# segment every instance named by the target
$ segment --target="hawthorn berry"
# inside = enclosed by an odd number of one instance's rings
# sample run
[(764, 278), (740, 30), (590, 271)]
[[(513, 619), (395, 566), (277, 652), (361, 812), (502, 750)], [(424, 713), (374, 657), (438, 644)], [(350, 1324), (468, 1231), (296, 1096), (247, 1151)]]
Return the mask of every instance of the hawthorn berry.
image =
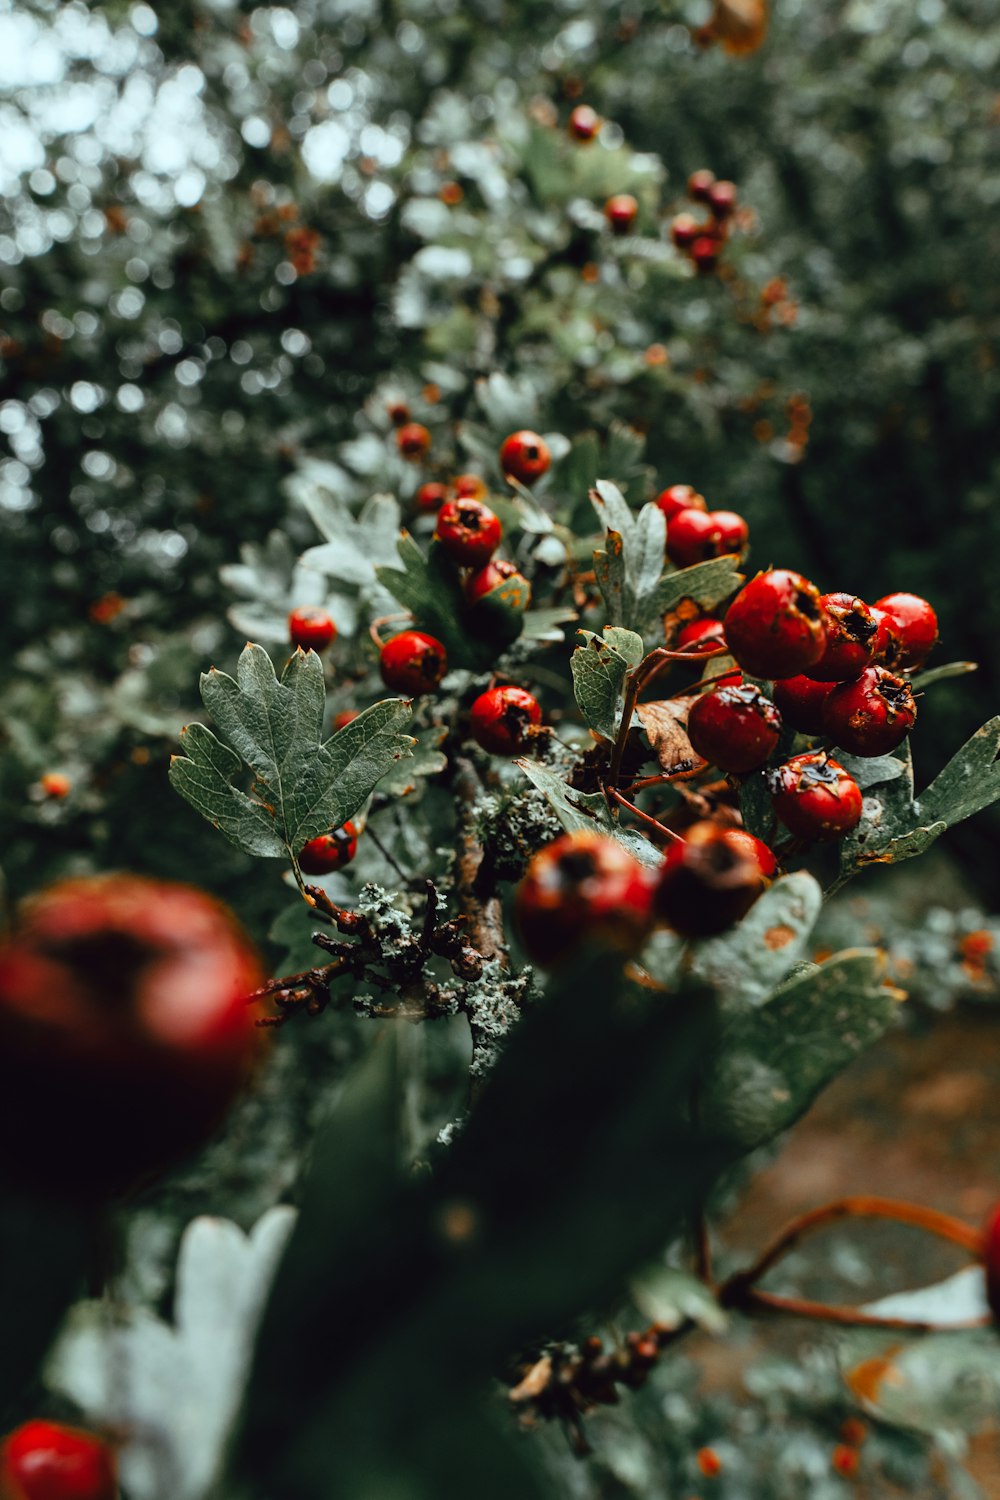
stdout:
[(510, 579), (521, 577), (516, 564), (505, 559), (491, 559), (485, 566), (474, 571), (468, 577), (465, 586), (465, 594), (469, 603), (475, 603), (503, 582)]
[(431, 434), (422, 423), (408, 422), (396, 430), (396, 439), (398, 451), (406, 460), (417, 461), (427, 455), (431, 445)]
[(415, 508), (422, 514), (436, 513), (449, 497), (449, 491), (446, 485), (437, 481), (430, 481), (421, 485), (417, 490), (414, 497)]
[(911, 686), (907, 680), (879, 666), (866, 668), (854, 681), (840, 683), (834, 687), (823, 707), (824, 729), (837, 745), (855, 756), (868, 757), (887, 754), (897, 747), (911, 730), (916, 720), (916, 706)]
[(0, 1500), (118, 1500), (116, 1456), (110, 1446), (96, 1435), (77, 1428), (35, 1418), (25, 1423), (7, 1436), (0, 1447)]
[(725, 646), (723, 623), (710, 615), (690, 621), (681, 628), (675, 642), (675, 650), (686, 651), (693, 656), (709, 654)]
[(601, 119), (592, 107), (584, 103), (575, 107), (569, 117), (568, 127), (570, 135), (579, 142), (588, 143), (594, 140), (600, 129)]
[(386, 686), (393, 690), (414, 695), (434, 692), (447, 672), (447, 653), (443, 644), (433, 636), (417, 630), (407, 630), (392, 638), (382, 647), (380, 655), (380, 672)]
[(726, 639), (731, 653), (744, 671), (762, 678), (785, 678), (803, 673), (819, 659), (825, 647), (825, 617), (818, 589), (800, 574), (790, 570), (772, 570), (759, 573), (743, 588), (730, 605), (725, 616)]
[(693, 508), (679, 511), (668, 524), (666, 550), (672, 562), (681, 568), (731, 553), (741, 553), (746, 547), (749, 534), (747, 524), (743, 517), (729, 511), (716, 511), (708, 512)]
[(532, 729), (541, 723), (541, 707), (532, 694), (516, 686), (494, 687), (480, 695), (471, 706), (470, 715), (472, 737), (481, 747), (492, 754), (515, 754), (524, 748)]
[(332, 722), (332, 728), (335, 734), (359, 717), (359, 710), (348, 709), (341, 711), (334, 715)]
[(773, 685), (773, 700), (785, 723), (801, 733), (816, 735), (824, 733), (823, 705), (836, 684), (831, 682), (819, 681), (807, 675), (798, 675), (793, 677), (776, 680)]
[(723, 770), (736, 774), (747, 774), (763, 766), (776, 748), (781, 728), (781, 716), (773, 703), (753, 684), (730, 685), (722, 684), (705, 693), (692, 705), (688, 718), (687, 731), (692, 747), (699, 756)]
[(528, 487), (546, 473), (551, 463), (551, 453), (543, 438), (529, 430), (520, 430), (508, 436), (504, 441), (499, 451), (500, 466), (504, 474), (512, 477)]
[(683, 510), (692, 509), (707, 511), (707, 504), (703, 496), (696, 492), (693, 486), (686, 484), (675, 484), (666, 488), (656, 497), (655, 504), (663, 512), (668, 524)]
[(722, 249), (721, 242), (717, 237), (701, 233), (692, 241), (689, 252), (691, 259), (699, 270), (707, 272), (715, 269)]
[(463, 499), (469, 498), (483, 501), (489, 493), (488, 486), (481, 476), (471, 473), (465, 473), (456, 477), (452, 482), (451, 489), (452, 493), (456, 498)]
[(709, 169), (701, 169), (692, 173), (687, 180), (687, 188), (688, 196), (697, 201), (708, 202), (711, 190), (716, 181), (715, 174)]
[[(694, 824), (686, 830), (683, 841), (672, 842), (666, 852), (656, 899), (657, 916), (684, 938), (707, 938), (723, 932), (744, 916), (766, 887), (765, 863), (776, 869), (775, 859), (767, 847), (745, 832), (705, 820)], [(762, 855), (752, 846), (759, 844)]]
[(902, 630), (893, 616), (876, 605), (872, 605), (869, 610), (876, 625), (876, 632), (873, 656), (873, 664), (881, 665), (893, 671), (900, 667), (904, 653), (904, 646)]
[(0, 952), (0, 1132), (17, 1147), (6, 1154), (3, 1169), (61, 1192), (89, 1197), (121, 1189), (142, 1173), (161, 1167), (201, 1142), (217, 1124), (247, 1076), (262, 1037), (244, 998), (263, 981), (256, 951), (230, 911), (201, 890), (126, 874), (64, 880), (27, 901)]
[(709, 188), (706, 196), (706, 200), (713, 215), (717, 220), (725, 220), (732, 216), (736, 207), (738, 193), (735, 184), (727, 180), (716, 180)]
[(303, 873), (311, 875), (325, 875), (342, 868), (353, 860), (356, 854), (358, 833), (355, 824), (350, 820), (338, 828), (333, 829), (310, 840), (299, 853), (298, 864)]
[(917, 667), (923, 664), (938, 639), (938, 623), (935, 611), (925, 599), (909, 593), (901, 592), (885, 596), (876, 601), (876, 606), (886, 612), (896, 624), (902, 636), (903, 651), (898, 663), (900, 667)]
[(743, 848), (757, 863), (764, 881), (771, 881), (777, 874), (779, 868), (777, 858), (767, 844), (743, 828), (729, 828), (729, 844)]
[(871, 663), (876, 648), (878, 628), (867, 605), (853, 594), (836, 592), (821, 595), (821, 605), (825, 614), (825, 642), (822, 654), (804, 675), (822, 682), (842, 682), (855, 677)]
[(849, 833), (859, 823), (862, 813), (862, 795), (858, 784), (841, 765), (824, 751), (796, 755), (768, 773), (768, 785), (774, 810), (778, 818), (793, 835), (811, 842), (837, 839)]
[(65, 773), (57, 772), (46, 772), (39, 779), (39, 786), (46, 797), (55, 800), (60, 800), (68, 796), (72, 788), (72, 781)]
[(702, 231), (702, 226), (693, 215), (686, 213), (681, 213), (672, 220), (670, 231), (672, 241), (677, 248), (683, 250), (689, 250), (695, 240)]
[(293, 648), (310, 649), (320, 652), (330, 646), (337, 634), (335, 623), (329, 614), (322, 609), (310, 607), (300, 607), (290, 613), (288, 619), (289, 640)]
[(450, 557), (461, 566), (480, 568), (487, 564), (499, 545), (502, 535), (502, 528), (498, 517), (483, 501), (472, 498), (458, 498), (446, 501), (439, 511), (434, 536)]
[(614, 233), (627, 233), (633, 226), (637, 217), (639, 205), (635, 197), (630, 194), (617, 194), (608, 199), (604, 206), (604, 215)]
[(641, 864), (614, 839), (595, 832), (583, 831), (562, 836), (533, 856), (515, 894), (515, 914), (525, 950), (533, 961), (547, 968), (565, 961), (591, 944), (630, 956), (643, 945), (654, 924), (653, 900), (659, 874)]
[(410, 420), (411, 414), (409, 406), (404, 401), (388, 402), (387, 413), (393, 426), (398, 428), (407, 424)]
[(984, 1227), (982, 1242), (982, 1257), (985, 1269), (987, 1297), (994, 1319), (1000, 1324), (1000, 1203), (991, 1210)]

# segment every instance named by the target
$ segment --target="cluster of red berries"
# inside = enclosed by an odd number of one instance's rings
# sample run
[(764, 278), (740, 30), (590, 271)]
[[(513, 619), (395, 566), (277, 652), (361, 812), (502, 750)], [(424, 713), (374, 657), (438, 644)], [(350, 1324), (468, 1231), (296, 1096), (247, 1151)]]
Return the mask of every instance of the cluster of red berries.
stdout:
[(709, 511), (705, 498), (689, 484), (673, 484), (657, 495), (656, 503), (667, 521), (667, 555), (677, 567), (684, 568), (725, 555), (743, 556), (749, 543), (749, 530), (745, 519), (737, 513), (724, 510)]
[(699, 271), (710, 272), (715, 269), (731, 228), (737, 204), (737, 189), (731, 181), (718, 180), (709, 169), (700, 169), (688, 178), (687, 189), (689, 197), (696, 202), (705, 204), (709, 211), (709, 219), (700, 221), (691, 213), (680, 213), (671, 223), (671, 237), (675, 246), (686, 254)]
[(118, 1500), (117, 1465), (114, 1452), (103, 1440), (88, 1432), (61, 1424), (36, 1419), (25, 1423), (6, 1437), (0, 1447), (0, 1500)]

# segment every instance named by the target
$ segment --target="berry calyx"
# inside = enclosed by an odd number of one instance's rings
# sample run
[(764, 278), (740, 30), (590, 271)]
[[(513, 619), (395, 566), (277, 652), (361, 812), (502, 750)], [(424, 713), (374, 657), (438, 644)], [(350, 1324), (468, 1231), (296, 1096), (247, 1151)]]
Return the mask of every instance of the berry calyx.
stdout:
[(982, 1255), (985, 1271), (987, 1299), (995, 1320), (1000, 1324), (1000, 1203), (991, 1210), (984, 1226), (982, 1242)]
[(821, 595), (821, 604), (826, 616), (824, 649), (818, 661), (810, 667), (806, 675), (822, 682), (842, 682), (857, 676), (872, 662), (877, 644), (878, 628), (869, 608), (861, 599), (848, 593), (835, 592)]
[(803, 673), (819, 659), (825, 647), (825, 617), (818, 588), (798, 573), (790, 570), (770, 570), (758, 574), (743, 588), (730, 605), (725, 617), (726, 640), (731, 653), (742, 668), (752, 675), (763, 678), (786, 678)]
[(653, 900), (658, 878), (657, 872), (643, 866), (613, 838), (589, 831), (563, 835), (533, 857), (516, 892), (514, 910), (525, 951), (534, 962), (546, 967), (560, 964), (591, 945), (628, 956), (638, 951), (648, 937), (654, 922)]
[(288, 619), (289, 640), (293, 648), (310, 649), (320, 652), (326, 649), (336, 637), (337, 633), (335, 623), (329, 614), (322, 609), (310, 607), (300, 607), (290, 613)]
[(692, 509), (707, 511), (707, 504), (703, 496), (696, 491), (693, 486), (686, 484), (674, 484), (663, 490), (656, 498), (655, 503), (665, 516), (668, 524), (683, 510)]
[(876, 601), (876, 605), (890, 616), (899, 629), (903, 643), (903, 653), (897, 665), (903, 667), (917, 667), (923, 664), (938, 639), (938, 623), (936, 613), (930, 604), (924, 598), (908, 593), (902, 592), (885, 596)]
[(502, 535), (502, 528), (498, 517), (483, 501), (472, 498), (459, 498), (446, 501), (439, 511), (433, 537), (460, 566), (479, 568), (486, 564), (499, 545)]
[(732, 216), (736, 207), (738, 195), (736, 185), (729, 180), (716, 180), (710, 187), (706, 195), (706, 200), (713, 215), (717, 220), (725, 220)]
[(891, 614), (876, 605), (872, 605), (869, 610), (876, 625), (876, 632), (873, 656), (873, 664), (881, 665), (893, 671), (900, 668), (904, 654), (903, 634), (900, 626)]
[(916, 706), (911, 686), (906, 679), (877, 666), (864, 670), (856, 680), (839, 684), (832, 690), (823, 707), (823, 722), (825, 731), (837, 745), (855, 756), (868, 757), (888, 754), (900, 744), (912, 728), (916, 719)]
[(701, 232), (702, 226), (694, 216), (688, 213), (681, 213), (672, 219), (670, 231), (672, 241), (677, 248), (683, 250), (689, 250), (695, 240)]
[(824, 734), (823, 707), (835, 684), (831, 682), (818, 681), (809, 676), (798, 675), (794, 677), (776, 680), (773, 685), (773, 700), (785, 723), (801, 733), (815, 735)]
[(408, 422), (396, 430), (397, 448), (401, 455), (409, 461), (417, 461), (427, 454), (431, 445), (431, 436), (429, 431), (422, 423)]
[(435, 514), (449, 497), (449, 491), (446, 485), (437, 481), (430, 481), (421, 485), (417, 490), (414, 497), (414, 503), (416, 510), (422, 514)]
[(837, 839), (849, 833), (860, 821), (863, 808), (862, 795), (858, 784), (840, 764), (825, 752), (819, 751), (794, 756), (768, 773), (768, 785), (775, 814), (792, 834), (810, 842)]
[(579, 142), (588, 143), (594, 140), (600, 130), (601, 120), (595, 110), (589, 105), (582, 104), (575, 107), (569, 116), (568, 127), (570, 135)]
[(614, 233), (627, 233), (633, 226), (638, 214), (639, 204), (632, 194), (617, 194), (608, 199), (604, 206), (604, 215)]
[(390, 639), (381, 649), (379, 666), (383, 681), (389, 689), (413, 695), (434, 692), (447, 672), (447, 655), (445, 647), (437, 638), (416, 630), (407, 630)]
[(732, 553), (739, 554), (746, 548), (749, 534), (747, 524), (743, 517), (729, 511), (716, 511), (708, 512), (695, 508), (679, 511), (668, 524), (666, 551), (672, 562), (680, 568)]
[(700, 169), (690, 175), (687, 182), (687, 188), (688, 196), (697, 201), (708, 202), (711, 190), (716, 181), (715, 174), (709, 169)]
[(763, 766), (776, 748), (781, 728), (781, 716), (772, 702), (753, 684), (730, 685), (724, 684), (705, 693), (692, 705), (688, 718), (687, 731), (692, 747), (699, 756), (723, 770), (736, 774), (747, 774)]
[(743, 830), (728, 828), (703, 820), (686, 829), (683, 841), (672, 842), (666, 852), (656, 899), (657, 916), (683, 937), (693, 939), (712, 937), (726, 930), (743, 917), (765, 889), (770, 876), (765, 874), (765, 864), (773, 872), (777, 867), (770, 850)]
[(465, 594), (469, 603), (475, 603), (503, 582), (521, 576), (515, 563), (502, 559), (493, 559), (483, 567), (470, 574), (465, 585)]
[(525, 747), (532, 730), (540, 724), (542, 715), (540, 705), (531, 693), (517, 686), (504, 686), (487, 690), (475, 700), (470, 711), (470, 724), (472, 736), (481, 747), (492, 754), (515, 754)]
[(72, 1427), (43, 1420), (33, 1420), (25, 1423), (7, 1436), (0, 1447), (0, 1497), (4, 1500), (117, 1500), (118, 1492), (116, 1456), (110, 1446), (94, 1434)]
[(715, 652), (725, 645), (723, 623), (710, 615), (686, 623), (679, 632), (675, 642), (675, 650), (685, 651), (694, 656), (704, 655)]
[(451, 490), (455, 497), (461, 499), (470, 498), (480, 500), (484, 500), (490, 492), (485, 481), (481, 476), (471, 473), (465, 473), (458, 476), (452, 481)]
[(531, 430), (520, 430), (508, 436), (504, 441), (499, 451), (500, 466), (504, 474), (510, 476), (528, 487), (546, 473), (551, 463), (551, 453), (543, 438)]
[(318, 836), (307, 843), (298, 855), (298, 864), (303, 873), (311, 875), (324, 875), (340, 869), (353, 860), (356, 854), (358, 833), (354, 823), (350, 820), (343, 825)]

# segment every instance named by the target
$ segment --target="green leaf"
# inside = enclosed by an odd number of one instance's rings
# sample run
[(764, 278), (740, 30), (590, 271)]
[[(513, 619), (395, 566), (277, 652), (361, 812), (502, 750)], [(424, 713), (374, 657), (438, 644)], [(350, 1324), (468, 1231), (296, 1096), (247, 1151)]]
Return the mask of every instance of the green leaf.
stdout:
[(837, 748), (835, 758), (854, 779), (862, 791), (878, 785), (883, 785), (906, 775), (908, 769), (907, 762), (891, 755), (864, 758), (850, 755)]
[[(1000, 1397), (1000, 1348), (994, 1328), (975, 1331), (939, 1332), (905, 1340), (898, 1335), (853, 1334), (840, 1342), (838, 1358), (847, 1384), (852, 1387), (854, 1371), (865, 1364), (869, 1366), (858, 1386), (863, 1408), (881, 1421), (906, 1429), (935, 1434), (945, 1430), (976, 1433), (994, 1425)], [(968, 1294), (959, 1292), (960, 1301), (965, 1302)]]
[(662, 856), (652, 843), (639, 833), (625, 828), (612, 819), (605, 797), (600, 793), (584, 793), (575, 790), (551, 771), (530, 760), (523, 759), (515, 762), (528, 778), (545, 796), (566, 832), (597, 831), (614, 838), (642, 863), (651, 867), (658, 867), (662, 862)]
[[(360, 808), (382, 776), (399, 760), (411, 753), (412, 740), (399, 731), (410, 715), (406, 700), (387, 700), (372, 706), (325, 743), (320, 740), (325, 704), (323, 667), (316, 653), (295, 652), (278, 681), (266, 651), (250, 643), (241, 654), (236, 680), (214, 669), (201, 678), (203, 700), (236, 753), (201, 724), (191, 724), (182, 734), (183, 755), (173, 757), (170, 769), (171, 785), (243, 851), (272, 858), (295, 853), (310, 839), (346, 821)], [(232, 785), (245, 760), (254, 777), (249, 794)]]
[(616, 531), (607, 531), (604, 550), (595, 550), (593, 558), (596, 577), (607, 607), (610, 624), (624, 625), (626, 610), (626, 578), (622, 535)]
[(574, 650), (571, 663), (576, 701), (588, 726), (606, 739), (614, 739), (620, 721), (623, 689), (628, 674), (643, 657), (642, 638), (633, 632), (607, 626), (603, 639), (590, 631), (577, 632), (587, 641), (585, 645)]
[(662, 1265), (653, 1265), (631, 1279), (629, 1288), (631, 1299), (644, 1317), (669, 1329), (680, 1328), (685, 1322), (691, 1322), (711, 1333), (718, 1334), (725, 1330), (729, 1320), (711, 1289), (688, 1272)]
[(706, 610), (711, 610), (739, 589), (745, 579), (736, 566), (737, 560), (730, 556), (710, 560), (666, 575), (660, 581), (651, 607), (658, 616), (674, 611), (683, 599), (690, 598)]
[(447, 726), (436, 726), (417, 733), (414, 739), (414, 748), (411, 756), (395, 765), (377, 784), (375, 789), (379, 794), (395, 799), (407, 796), (418, 788), (422, 779), (438, 774), (447, 768), (447, 757), (439, 748), (446, 738), (448, 731)]
[(396, 498), (387, 494), (376, 494), (368, 500), (356, 518), (346, 501), (325, 491), (303, 485), (297, 494), (326, 541), (307, 550), (302, 557), (302, 564), (338, 582), (362, 586), (374, 583), (378, 566), (391, 566), (395, 558), (400, 529), (400, 508)]
[(917, 672), (910, 677), (911, 685), (915, 691), (920, 691), (937, 682), (963, 676), (978, 670), (978, 663), (971, 661), (957, 661)]
[(560, 625), (574, 621), (578, 618), (576, 611), (564, 606), (555, 606), (528, 611), (524, 616), (522, 639), (549, 642), (559, 642), (565, 639), (565, 632), (559, 629)]
[(991, 720), (973, 735), (918, 798), (915, 809), (924, 827), (941, 820), (949, 827), (985, 808), (1000, 797), (1000, 715)]
[(427, 558), (409, 533), (404, 531), (397, 541), (397, 552), (403, 567), (379, 567), (376, 571), (378, 580), (399, 603), (411, 611), (418, 626), (441, 640), (447, 650), (449, 668), (463, 667), (479, 672), (491, 665), (497, 655), (496, 644), (472, 633), (468, 624), (469, 613), (464, 596), (459, 569), (439, 545), (433, 543)]
[(738, 998), (740, 1004), (760, 1004), (806, 955), (807, 946), (822, 904), (822, 891), (817, 881), (805, 871), (779, 878), (758, 900), (747, 915), (728, 932), (698, 944), (693, 950), (692, 973), (716, 989), (724, 1001)]

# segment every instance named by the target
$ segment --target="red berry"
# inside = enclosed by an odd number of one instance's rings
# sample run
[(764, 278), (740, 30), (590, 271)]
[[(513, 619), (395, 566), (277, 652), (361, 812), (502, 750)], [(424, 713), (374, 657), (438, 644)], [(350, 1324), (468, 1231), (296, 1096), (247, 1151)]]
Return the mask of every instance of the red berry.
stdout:
[(825, 617), (819, 592), (813, 584), (796, 572), (788, 570), (772, 570), (757, 574), (740, 592), (729, 606), (725, 619), (726, 640), (732, 655), (749, 674), (763, 678), (785, 678), (804, 672), (820, 658), (825, 645)]
[(687, 213), (681, 213), (672, 220), (670, 232), (672, 241), (677, 248), (688, 251), (701, 232), (702, 226), (695, 217)]
[(320, 652), (326, 649), (336, 637), (337, 633), (336, 627), (330, 615), (322, 609), (310, 607), (301, 607), (292, 611), (288, 618), (289, 639), (293, 647)]
[(675, 642), (675, 649), (679, 651), (687, 651), (693, 656), (709, 654), (725, 646), (725, 642), (722, 622), (709, 615), (686, 623), (679, 632)]
[(821, 596), (821, 604), (826, 616), (824, 650), (818, 661), (810, 667), (806, 675), (822, 682), (842, 682), (855, 677), (871, 663), (876, 648), (877, 626), (865, 602), (849, 593), (829, 593)]
[(341, 868), (352, 861), (356, 855), (358, 834), (354, 823), (349, 820), (340, 827), (315, 837), (304, 846), (298, 857), (298, 864), (303, 873), (311, 875), (325, 875)]
[(773, 699), (785, 723), (801, 733), (816, 735), (824, 733), (823, 714), (823, 705), (834, 687), (834, 683), (819, 681), (803, 674), (792, 677), (776, 680), (773, 685)]
[(712, 236), (702, 234), (694, 239), (690, 247), (690, 257), (699, 270), (708, 271), (715, 270), (722, 248), (720, 240)]
[(842, 766), (824, 751), (798, 755), (772, 770), (767, 777), (775, 814), (792, 834), (811, 842), (841, 838), (857, 826), (862, 814), (862, 795), (857, 783)]
[(635, 197), (630, 194), (617, 194), (608, 199), (604, 207), (604, 215), (613, 231), (617, 233), (627, 233), (632, 227), (638, 214), (639, 205)]
[(568, 129), (572, 137), (582, 143), (589, 143), (596, 137), (601, 125), (600, 117), (592, 107), (584, 103), (575, 107), (569, 117)]
[(65, 773), (55, 772), (46, 772), (39, 779), (39, 786), (46, 797), (56, 800), (60, 800), (68, 796), (72, 788), (72, 781)]
[(714, 217), (720, 221), (729, 218), (735, 210), (738, 195), (735, 184), (727, 180), (716, 180), (710, 187), (706, 195), (706, 200)]
[(492, 509), (478, 499), (462, 498), (447, 500), (438, 513), (434, 537), (454, 560), (462, 566), (480, 568), (487, 563), (499, 545), (502, 534), (501, 523)]
[(489, 493), (488, 486), (480, 475), (469, 473), (458, 475), (453, 481), (451, 488), (453, 495), (457, 498), (470, 498), (483, 501)]
[(985, 1268), (987, 1297), (994, 1319), (1000, 1324), (1000, 1203), (991, 1210), (983, 1230), (982, 1253)]
[(28, 900), (0, 953), (0, 1134), (15, 1145), (5, 1155), (4, 1168), (64, 1192), (91, 1195), (114, 1191), (191, 1149), (213, 1130), (247, 1076), (261, 1036), (244, 998), (263, 981), (257, 954), (231, 912), (202, 891), (125, 873), (63, 881)]
[(916, 706), (911, 686), (905, 678), (897, 676), (878, 666), (866, 668), (856, 680), (836, 685), (825, 702), (823, 713), (824, 730), (837, 745), (855, 756), (867, 757), (888, 754), (900, 744), (912, 728), (916, 719)]
[(437, 688), (447, 671), (447, 655), (445, 647), (438, 639), (417, 630), (407, 630), (390, 639), (380, 650), (380, 671), (384, 682), (390, 689), (409, 694), (431, 693)]
[(515, 895), (515, 913), (526, 952), (533, 961), (547, 967), (563, 962), (590, 944), (632, 955), (643, 945), (654, 923), (653, 900), (659, 873), (642, 865), (614, 839), (589, 831), (564, 835), (533, 857)]
[(938, 621), (932, 606), (921, 597), (907, 593), (895, 593), (876, 600), (877, 606), (891, 616), (900, 630), (903, 641), (903, 655), (899, 662), (901, 667), (916, 667), (923, 664), (938, 639)]
[(728, 829), (730, 844), (742, 848), (755, 859), (762, 876), (766, 881), (772, 880), (778, 873), (778, 861), (772, 850), (762, 841), (745, 829), (739, 828)]
[(410, 408), (404, 401), (390, 402), (387, 406), (387, 413), (393, 426), (399, 427), (403, 426), (410, 421)]
[(704, 497), (695, 491), (693, 486), (685, 484), (674, 484), (663, 490), (656, 498), (655, 503), (663, 513), (668, 523), (683, 510), (692, 509), (707, 511), (707, 505)]
[(707, 512), (692, 508), (678, 512), (668, 524), (666, 549), (671, 561), (681, 568), (731, 553), (741, 553), (748, 543), (748, 527), (743, 517), (728, 511)]
[(481, 747), (492, 754), (515, 754), (523, 748), (529, 738), (531, 729), (541, 723), (541, 709), (536, 699), (526, 690), (513, 686), (492, 688), (479, 696), (472, 705), (470, 712), (472, 736)]
[(528, 430), (521, 430), (508, 436), (504, 441), (499, 451), (499, 460), (502, 471), (528, 487), (547, 472), (551, 463), (551, 455), (547, 444), (538, 434)]
[(502, 559), (493, 559), (483, 567), (470, 574), (465, 585), (465, 594), (469, 603), (475, 603), (493, 589), (506, 580), (521, 576), (515, 563)]
[(762, 857), (752, 845), (758, 845), (773, 867), (777, 867), (769, 850), (742, 830), (726, 828), (707, 820), (693, 824), (685, 833), (683, 841), (672, 842), (666, 853), (656, 900), (657, 915), (684, 938), (703, 938), (720, 934), (742, 918), (766, 888), (767, 881), (762, 865)]
[(396, 436), (397, 447), (401, 455), (408, 460), (417, 461), (426, 455), (431, 445), (431, 436), (427, 428), (419, 423), (409, 422), (397, 429)]
[(687, 182), (687, 190), (689, 197), (697, 201), (709, 202), (709, 193), (716, 181), (715, 175), (710, 169), (700, 169), (690, 175)]
[(116, 1456), (110, 1446), (95, 1435), (79, 1429), (43, 1420), (31, 1420), (6, 1436), (0, 1449), (0, 1500), (117, 1500), (118, 1492)]
[(904, 653), (903, 633), (900, 626), (891, 614), (873, 604), (869, 609), (876, 627), (873, 663), (884, 666), (893, 671), (897, 670), (901, 665)]
[(720, 769), (737, 774), (747, 774), (763, 766), (776, 748), (781, 728), (781, 717), (774, 704), (753, 684), (731, 685), (723, 684), (704, 693), (693, 705), (689, 713), (687, 729), (691, 745), (697, 754)]
[(416, 492), (414, 499), (415, 508), (422, 514), (436, 513), (448, 498), (449, 494), (448, 488), (442, 483), (435, 481), (430, 481), (420, 486)]

